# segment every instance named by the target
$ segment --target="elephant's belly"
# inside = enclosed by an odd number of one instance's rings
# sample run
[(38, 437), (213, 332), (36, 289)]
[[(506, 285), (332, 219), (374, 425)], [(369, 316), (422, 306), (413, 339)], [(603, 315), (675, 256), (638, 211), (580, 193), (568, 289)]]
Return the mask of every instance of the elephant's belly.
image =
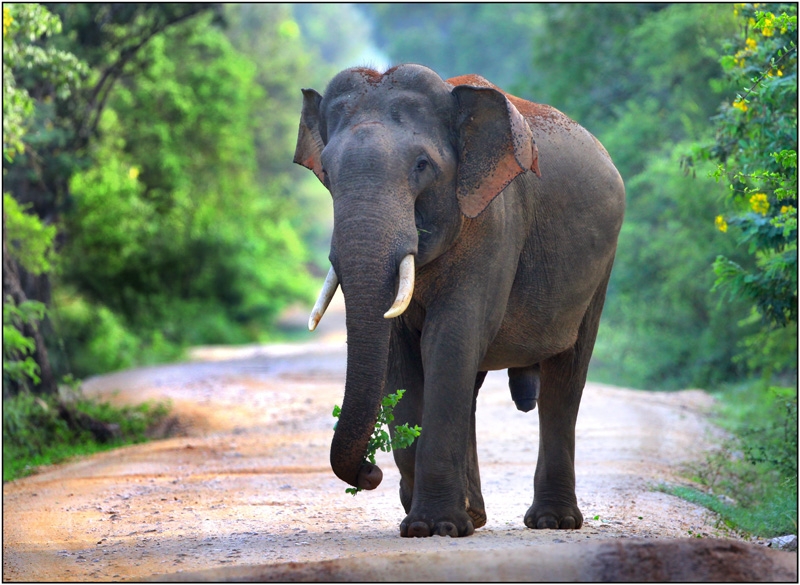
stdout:
[(579, 322), (559, 327), (551, 326), (537, 327), (510, 319), (506, 319), (489, 347), (480, 367), (481, 371), (490, 370), (498, 370), (514, 367), (526, 367), (539, 363), (572, 347), (576, 343), (579, 326)]

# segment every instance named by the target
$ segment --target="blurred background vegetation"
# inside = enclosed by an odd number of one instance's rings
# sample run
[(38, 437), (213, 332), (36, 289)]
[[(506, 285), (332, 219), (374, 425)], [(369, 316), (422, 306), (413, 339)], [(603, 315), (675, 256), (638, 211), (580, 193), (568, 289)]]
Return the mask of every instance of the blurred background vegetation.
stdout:
[(605, 144), (626, 182), (628, 207), (590, 376), (596, 381), (652, 390), (698, 387), (721, 392), (738, 410), (725, 419), (752, 430), (754, 417), (770, 416), (768, 446), (743, 450), (752, 465), (777, 465), (782, 482), (793, 473), (796, 500), (797, 310), (797, 33), (795, 4), (112, 4), (3, 4), (3, 399), (28, 393), (54, 397), (64, 376), (81, 377), (127, 367), (180, 359), (187, 347), (202, 344), (235, 344), (276, 339), (276, 318), (291, 302), (310, 302), (325, 271), (332, 212), (327, 194), (313, 176), (291, 164), (303, 87), (323, 88), (330, 77), (345, 66), (419, 62), (447, 77), (476, 72), (520, 97), (553, 105), (581, 123)]

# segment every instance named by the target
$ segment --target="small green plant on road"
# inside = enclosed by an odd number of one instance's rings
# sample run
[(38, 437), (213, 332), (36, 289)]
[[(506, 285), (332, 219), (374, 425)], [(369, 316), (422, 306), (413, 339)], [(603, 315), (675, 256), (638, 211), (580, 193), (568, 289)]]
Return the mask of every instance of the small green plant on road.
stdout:
[[(387, 395), (382, 399), (380, 412), (367, 448), (366, 459), (374, 465), (376, 463), (375, 456), (378, 450), (386, 452), (409, 447), (420, 434), (422, 428), (417, 425), (410, 427), (406, 424), (396, 426), (393, 440), (388, 431), (388, 426), (394, 419), (393, 410), (406, 391), (400, 388), (396, 393)], [(336, 404), (331, 415), (338, 419), (342, 409)], [(357, 494), (362, 488), (355, 487), (346, 489), (346, 493)]]

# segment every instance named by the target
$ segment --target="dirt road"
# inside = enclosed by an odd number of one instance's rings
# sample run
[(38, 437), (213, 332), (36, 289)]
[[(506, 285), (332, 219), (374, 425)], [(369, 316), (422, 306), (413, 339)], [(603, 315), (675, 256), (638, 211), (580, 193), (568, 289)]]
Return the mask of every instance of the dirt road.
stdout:
[(704, 415), (712, 400), (703, 392), (652, 393), (588, 384), (577, 425), (577, 496), (587, 523), (577, 531), (532, 531), (521, 522), (532, 498), (532, 478), (537, 452), (537, 411), (525, 414), (514, 409), (503, 373), (490, 373), (479, 397), (477, 418), (480, 465), (488, 522), (470, 538), (400, 539), (398, 526), (404, 515), (397, 493), (399, 475), (390, 454), (378, 454), (385, 480), (377, 490), (349, 496), (328, 465), (333, 405), (341, 402), (345, 369), (345, 349), (341, 300), (336, 298), (313, 343), (197, 350), (191, 363), (133, 370), (87, 380), (83, 392), (120, 403), (169, 398), (180, 421), (181, 436), (116, 450), (43, 470), (40, 474), (3, 485), (3, 579), (9, 581), (77, 581), (138, 580), (161, 575), (242, 579), (247, 566), (348, 559), (367, 561), (410, 552), (423, 559), (436, 554), (462, 559), (464, 555), (506, 555), (522, 546), (543, 551), (571, 543), (597, 545), (610, 539), (669, 539), (695, 536), (737, 538), (714, 528), (714, 518), (697, 506), (653, 490), (660, 482), (677, 481), (679, 464), (702, 455), (713, 432)]

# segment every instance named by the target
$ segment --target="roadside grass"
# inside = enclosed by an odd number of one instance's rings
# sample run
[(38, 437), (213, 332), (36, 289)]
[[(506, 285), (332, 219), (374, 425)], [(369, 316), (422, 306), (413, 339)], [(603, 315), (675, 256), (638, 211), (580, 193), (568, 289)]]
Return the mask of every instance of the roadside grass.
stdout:
[(798, 512), (797, 507), (797, 453), (798, 446), (797, 389), (772, 386), (765, 388), (762, 382), (744, 385), (729, 386), (716, 393), (719, 403), (714, 415), (714, 422), (730, 433), (704, 460), (687, 468), (687, 475), (699, 488), (661, 484), (658, 489), (710, 509), (719, 515), (719, 522), (732, 529), (751, 535), (765, 538), (797, 533)]
[[(86, 455), (148, 440), (147, 432), (165, 418), (169, 411), (169, 404), (147, 402), (139, 405), (117, 407), (105, 402), (85, 398), (78, 391), (61, 391), (60, 396), (36, 396), (26, 391), (3, 401), (3, 482), (9, 481), (35, 473), (39, 466), (61, 462), (76, 456)], [(90, 430), (75, 420), (84, 422), (90, 419), (105, 432), (106, 436)], [(65, 407), (69, 409), (71, 416), (64, 417)]]

